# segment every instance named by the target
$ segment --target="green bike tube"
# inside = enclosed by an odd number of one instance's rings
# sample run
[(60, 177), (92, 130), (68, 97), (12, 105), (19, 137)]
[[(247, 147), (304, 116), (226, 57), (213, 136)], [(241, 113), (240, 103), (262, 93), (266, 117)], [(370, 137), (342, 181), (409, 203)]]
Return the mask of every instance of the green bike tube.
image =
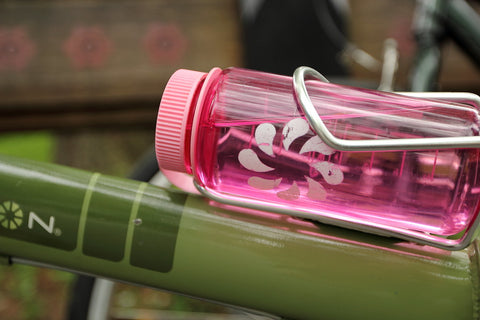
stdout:
[(283, 215), (219, 207), (200, 197), (124, 179), (0, 155), (0, 252), (16, 261), (26, 261), (172, 291), (294, 319), (478, 319), (478, 242), (461, 251), (451, 252), (329, 226), (318, 225)]

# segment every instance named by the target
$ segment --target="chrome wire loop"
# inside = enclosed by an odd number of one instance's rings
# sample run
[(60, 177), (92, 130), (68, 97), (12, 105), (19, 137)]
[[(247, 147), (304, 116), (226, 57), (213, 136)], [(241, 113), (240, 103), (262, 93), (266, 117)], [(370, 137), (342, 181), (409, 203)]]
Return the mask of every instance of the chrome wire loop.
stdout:
[(407, 150), (447, 149), (456, 148), (480, 148), (480, 136), (448, 137), (422, 138), (400, 139), (353, 140), (340, 139), (334, 136), (325, 125), (315, 108), (309, 96), (306, 86), (305, 81), (310, 79), (328, 82), (326, 78), (314, 69), (302, 66), (297, 68), (293, 75), (293, 82), (294, 94), (298, 104), (304, 113), (311, 126), (317, 134), (326, 144), (335, 149), (341, 151), (384, 151)]

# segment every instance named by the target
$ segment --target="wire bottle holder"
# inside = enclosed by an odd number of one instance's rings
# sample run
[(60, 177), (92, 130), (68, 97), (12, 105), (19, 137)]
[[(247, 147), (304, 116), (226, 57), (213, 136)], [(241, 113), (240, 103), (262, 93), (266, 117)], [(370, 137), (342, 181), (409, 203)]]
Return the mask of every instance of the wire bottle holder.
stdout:
[[(480, 148), (480, 136), (446, 137), (402, 139), (348, 140), (335, 137), (328, 129), (317, 112), (310, 98), (305, 84), (305, 80), (317, 80), (329, 82), (326, 78), (314, 69), (307, 67), (298, 67), (293, 74), (293, 83), (294, 95), (297, 102), (315, 133), (319, 136), (322, 141), (332, 148), (339, 151), (384, 151), (407, 150), (435, 150), (457, 148)], [(397, 238), (448, 250), (460, 250), (468, 246), (475, 238), (478, 232), (480, 221), (480, 216), (478, 211), (459, 239), (452, 239), (411, 229), (407, 229), (391, 226), (379, 226), (368, 221), (361, 223), (310, 214), (292, 209), (273, 209), (269, 206), (260, 203), (252, 204), (223, 198), (211, 192), (194, 180), (195, 187), (204, 195), (217, 202), (232, 205), (267, 211), (273, 211), (285, 214), (311, 219), (324, 223), (384, 236)], [(467, 104), (480, 110), (480, 97), (472, 93), (456, 92), (396, 92), (411, 97), (442, 100), (452, 102)]]

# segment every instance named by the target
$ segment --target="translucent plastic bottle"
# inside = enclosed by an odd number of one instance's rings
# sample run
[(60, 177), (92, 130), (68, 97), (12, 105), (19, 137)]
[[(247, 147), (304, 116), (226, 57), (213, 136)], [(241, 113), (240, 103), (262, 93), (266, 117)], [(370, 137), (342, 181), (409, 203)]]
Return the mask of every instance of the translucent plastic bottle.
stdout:
[[(208, 74), (184, 70), (177, 71), (170, 80), (165, 90), (159, 110), (156, 138), (157, 157), (161, 168), (191, 174), (201, 189), (214, 197), (230, 203), (252, 207), (267, 206), (273, 210), (306, 217), (324, 217), (341, 221), (406, 229), (446, 236), (456, 234), (466, 228), (477, 215), (480, 196), (479, 149), (408, 150), (364, 152), (342, 152), (332, 149), (314, 133), (294, 98), (291, 78), (249, 70), (232, 68), (227, 70), (214, 69)], [(468, 105), (413, 98), (394, 94), (348, 87), (317, 81), (307, 81), (306, 85), (312, 102), (329, 131), (336, 137), (349, 140), (475, 136), (479, 134), (479, 111)]]

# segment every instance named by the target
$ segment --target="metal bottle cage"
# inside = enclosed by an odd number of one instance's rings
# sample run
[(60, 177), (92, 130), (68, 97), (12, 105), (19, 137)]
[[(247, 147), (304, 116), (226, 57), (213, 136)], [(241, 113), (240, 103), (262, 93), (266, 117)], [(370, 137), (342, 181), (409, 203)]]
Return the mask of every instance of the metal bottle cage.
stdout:
[(480, 136), (450, 137), (423, 138), (403, 139), (387, 139), (365, 140), (346, 140), (335, 137), (327, 128), (318, 114), (309, 97), (304, 80), (308, 78), (329, 82), (323, 75), (311, 68), (307, 67), (298, 67), (293, 74), (293, 85), (295, 97), (299, 105), (303, 111), (311, 126), (317, 134), (326, 144), (335, 149), (341, 151), (383, 151), (406, 150), (446, 149), (455, 148), (480, 148)]
[[(318, 80), (329, 82), (326, 78), (314, 69), (307, 67), (298, 67), (293, 74), (293, 86), (295, 98), (312, 128), (321, 139), (328, 145), (338, 151), (377, 151), (443, 149), (458, 148), (480, 148), (480, 136), (401, 139), (353, 140), (338, 139), (328, 130), (311, 102), (305, 83), (306, 79)], [(462, 236), (458, 239), (450, 239), (419, 231), (389, 226), (379, 226), (367, 221), (361, 224), (357, 222), (307, 213), (290, 208), (273, 208), (257, 200), (252, 203), (233, 199), (226, 199), (220, 194), (206, 188), (194, 179), (194, 185), (202, 194), (215, 201), (231, 205), (267, 211), (271, 211), (299, 217), (311, 219), (324, 223), (384, 236), (397, 238), (448, 250), (460, 250), (468, 246), (476, 236), (480, 220), (479, 212), (466, 228)], [(405, 92), (400, 94), (412, 97), (422, 98), (437, 99), (453, 102), (467, 103), (480, 109), (480, 99), (477, 95), (469, 93), (431, 92)]]

